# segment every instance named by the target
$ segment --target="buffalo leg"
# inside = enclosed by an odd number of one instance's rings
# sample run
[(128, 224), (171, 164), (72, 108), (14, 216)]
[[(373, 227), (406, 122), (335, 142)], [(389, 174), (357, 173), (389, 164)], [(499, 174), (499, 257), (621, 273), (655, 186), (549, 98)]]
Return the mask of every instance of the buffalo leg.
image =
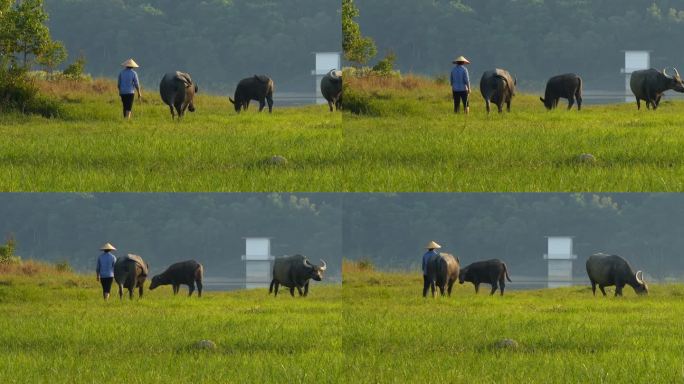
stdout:
[(279, 283), (277, 282), (275, 282), (274, 293), (274, 297), (277, 297), (279, 287)]
[(428, 292), (429, 284), (428, 277), (425, 275), (423, 275), (424, 284), (423, 291), (423, 297), (426, 297)]
[(264, 108), (266, 104), (265, 100), (264, 99), (260, 99), (262, 100), (259, 100), (259, 112), (263, 112), (262, 111)]
[(503, 102), (501, 101), (500, 100), (497, 104), (498, 113), (502, 113), (503, 111)]
[(130, 286), (132, 287), (128, 288), (129, 295), (129, 299), (132, 300), (134, 295), (133, 292), (135, 288), (134, 286)]
[(304, 295), (303, 294), (302, 287), (298, 286), (296, 288), (300, 297)]
[(266, 99), (267, 99), (269, 109), (269, 113), (272, 113), (273, 105), (274, 104), (273, 100), (272, 95), (267, 95)]
[(571, 110), (574, 104), (574, 97), (572, 96), (570, 96), (568, 100), (568, 108), (566, 109)]
[(169, 106), (171, 113), (172, 117), (172, 121), (175, 117), (175, 114), (174, 109), (172, 105)]
[(202, 295), (202, 290), (203, 288), (202, 281), (198, 279), (195, 282), (197, 286), (198, 293), (198, 297), (201, 297)]
[(501, 297), (502, 296), (504, 295), (505, 285), (505, 280), (503, 276), (499, 282), (499, 287)]
[(496, 291), (499, 288), (497, 283), (493, 281), (490, 293), (490, 295), (493, 295)]
[(489, 115), (491, 107), (490, 105), (490, 101), (488, 100), (486, 100), (486, 110)]
[(455, 282), (455, 280), (450, 280), (448, 283), (448, 295), (450, 298), (452, 290), (452, 289)]
[(122, 284), (118, 284), (118, 291), (120, 299), (121, 301), (123, 294), (123, 288)]
[(191, 297), (195, 289), (194, 282), (191, 282), (189, 285), (188, 283), (189, 291), (188, 297)]
[(605, 298), (606, 294), (604, 286), (600, 285), (599, 284), (599, 288)]
[(592, 280), (591, 282), (592, 288), (592, 292), (595, 297), (596, 293), (596, 282)]
[(307, 280), (307, 282), (304, 286), (304, 297), (307, 297), (308, 295), (309, 287), (309, 283)]
[(294, 296), (294, 287), (291, 287), (290, 289), (290, 293), (293, 298)]
[(277, 280), (273, 279), (272, 280), (269, 287), (269, 294), (273, 292), (273, 289), (276, 281)]
[(440, 296), (445, 296), (445, 285), (443, 284), (442, 284), (438, 285), (438, 286), (440, 294)]
[(508, 99), (506, 102), (507, 108), (507, 112), (510, 112), (511, 110), (511, 99)]
[(142, 282), (141, 284), (139, 284), (138, 288), (139, 298), (142, 298), (143, 296), (144, 286)]
[(479, 283), (474, 283), (475, 290), (476, 294), (480, 292), (479, 291), (480, 283), (478, 282)]
[(638, 111), (639, 109), (640, 111), (641, 103), (639, 98), (636, 98), (637, 107)]
[(582, 102), (582, 98), (580, 94), (577, 94), (575, 97), (577, 101), (577, 106), (579, 112), (581, 110)]
[(435, 284), (434, 280), (432, 281), (430, 281), (430, 286), (431, 294), (434, 299), (435, 295)]
[(625, 285), (622, 285), (616, 284), (615, 297), (622, 296), (622, 290), (624, 286)]
[(329, 108), (330, 112), (334, 112), (333, 103), (332, 101), (328, 101)]
[(183, 115), (183, 110), (181, 106), (179, 105), (177, 105), (175, 106), (177, 113), (179, 121), (180, 119)]
[(174, 296), (178, 293), (180, 285), (174, 284), (173, 285), (173, 290)]

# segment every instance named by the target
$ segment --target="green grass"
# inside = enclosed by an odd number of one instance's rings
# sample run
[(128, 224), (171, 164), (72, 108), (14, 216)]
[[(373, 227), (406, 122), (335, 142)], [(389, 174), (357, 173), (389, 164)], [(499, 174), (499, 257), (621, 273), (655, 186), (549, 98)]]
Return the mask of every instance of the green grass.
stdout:
[[(288, 294), (273, 298), (263, 289), (228, 293), (206, 292), (202, 298), (187, 298), (185, 288), (174, 298), (169, 286), (146, 292), (143, 299), (103, 302), (98, 284), (93, 277), (48, 273), (30, 277), (0, 274), (0, 383), (96, 383), (113, 382), (146, 383), (282, 383), (337, 382), (342, 373), (343, 354), (340, 334), (341, 316), (340, 287), (313, 284), (308, 299), (292, 298)], [(200, 350), (193, 347), (195, 343), (206, 338), (216, 343), (216, 350)]]
[[(507, 291), (506, 296), (475, 295), (472, 285), (456, 286), (452, 297), (421, 298), (422, 279), (416, 274), (381, 273), (350, 268), (346, 263), (343, 287), (315, 284), (308, 299), (268, 296), (263, 289), (227, 293), (207, 292), (203, 298), (172, 297), (169, 286), (145, 294), (143, 300), (102, 302), (95, 278), (51, 271), (33, 272), (29, 275), (0, 271), (0, 382), (86, 383), (119, 380), (136, 383), (236, 382), (281, 383), (285, 382), (364, 383), (444, 382), (455, 383), (672, 383), (684, 381), (684, 325), (684, 285), (652, 285), (650, 296), (638, 297), (628, 288), (623, 298), (592, 297), (589, 287), (531, 291)], [(217, 343), (217, 350), (194, 350), (194, 342), (207, 338)], [(517, 349), (498, 349), (495, 344), (506, 337), (518, 341)]]
[[(342, 173), (339, 157), (342, 144), (341, 115), (329, 113), (324, 106), (288, 108), (276, 106), (272, 115), (256, 112), (258, 106), (253, 102), (249, 112), (237, 115), (226, 97), (199, 95), (196, 101), (197, 112), (188, 114), (182, 122), (172, 122), (168, 108), (163, 106), (155, 89), (144, 93), (144, 103), (135, 103), (132, 122), (122, 121), (118, 95), (108, 82), (99, 88), (82, 90), (83, 86), (64, 84), (51, 87), (49, 91), (61, 100), (64, 112), (59, 119), (0, 114), (0, 191), (78, 191), (134, 191), (215, 191), (240, 192), (279, 191), (337, 191)], [(268, 164), (268, 159), (275, 155), (284, 156), (289, 162), (284, 166)]]
[[(598, 106), (586, 105), (581, 112), (565, 110), (565, 105), (548, 113), (535, 95), (519, 95), (514, 98), (511, 113), (486, 115), (482, 97), (477, 92), (471, 95), (471, 115), (453, 115), (449, 86), (409, 78), (408, 85), (351, 83), (347, 96), (367, 111), (362, 115), (344, 113), (344, 146), (342, 151), (345, 167), (345, 191), (392, 192), (441, 191), (506, 192), (637, 191), (684, 191), (684, 102), (664, 102), (658, 111), (637, 111), (634, 103)], [(596, 163), (584, 163), (578, 159), (583, 152), (594, 155)]]
[[(503, 296), (489, 296), (485, 288), (476, 296), (472, 285), (455, 286), (451, 297), (421, 298), (422, 278), (418, 275), (355, 272), (345, 274), (343, 289), (345, 301), (342, 334), (347, 370), (346, 382), (363, 383), (434, 382), (471, 383), (672, 383), (684, 381), (684, 327), (681, 320), (684, 315), (684, 285), (654, 285), (648, 297), (638, 297), (628, 286), (623, 298), (593, 297), (589, 287), (531, 291), (509, 291)], [(518, 349), (499, 349), (495, 344), (506, 337), (518, 342)]]

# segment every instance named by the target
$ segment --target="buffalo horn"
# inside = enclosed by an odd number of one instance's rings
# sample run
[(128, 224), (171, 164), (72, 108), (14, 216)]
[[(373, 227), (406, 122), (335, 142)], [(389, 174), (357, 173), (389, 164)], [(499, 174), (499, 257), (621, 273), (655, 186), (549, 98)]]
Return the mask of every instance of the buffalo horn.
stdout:
[(638, 283), (640, 284), (644, 284), (643, 279), (643, 272), (641, 270), (636, 272), (635, 277)]
[(321, 259), (320, 262), (321, 260), (322, 265), (320, 266), (320, 270), (323, 271), (325, 271), (327, 269), (327, 265), (325, 261)]
[(680, 75), (677, 69), (675, 68), (672, 69), (676, 72), (675, 73), (676, 77), (680, 77)]
[(303, 261), (303, 264), (308, 267), (313, 268), (315, 267), (308, 261), (309, 260), (305, 258)]

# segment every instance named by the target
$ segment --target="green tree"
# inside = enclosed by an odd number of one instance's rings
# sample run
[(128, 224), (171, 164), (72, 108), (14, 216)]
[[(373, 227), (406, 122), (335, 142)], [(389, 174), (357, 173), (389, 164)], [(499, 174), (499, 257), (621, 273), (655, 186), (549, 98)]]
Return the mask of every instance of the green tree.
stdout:
[(64, 61), (67, 57), (67, 53), (66, 49), (63, 44), (59, 41), (50, 41), (45, 47), (42, 52), (38, 55), (37, 60), (38, 63), (44, 66), (49, 75), (51, 76), (53, 72), (55, 67)]
[(47, 22), (48, 16), (43, 6), (43, 0), (21, 0), (9, 12), (8, 17), (14, 25), (10, 38), (14, 41), (11, 54), (20, 54), (23, 59), (23, 66), (28, 69), (30, 66), (30, 55), (37, 56), (41, 54), (46, 47), (51, 41), (48, 27), (44, 24)]
[(342, 0), (342, 21), (343, 49), (345, 59), (349, 61), (360, 65), (364, 64), (378, 52), (374, 40), (369, 37), (364, 37), (361, 33), (360, 27), (354, 19), (358, 17), (360, 13), (353, 0)]

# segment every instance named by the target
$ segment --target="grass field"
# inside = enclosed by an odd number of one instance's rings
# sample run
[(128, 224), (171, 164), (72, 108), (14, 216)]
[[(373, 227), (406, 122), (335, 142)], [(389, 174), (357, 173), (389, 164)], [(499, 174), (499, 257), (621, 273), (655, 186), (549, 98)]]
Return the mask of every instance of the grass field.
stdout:
[[(0, 383), (98, 383), (113, 382), (146, 383), (279, 383), (338, 382), (342, 374), (343, 354), (340, 334), (341, 318), (340, 287), (313, 285), (309, 297), (303, 299), (282, 295), (275, 299), (263, 289), (230, 293), (206, 292), (202, 298), (187, 298), (185, 289), (174, 298), (169, 287), (161, 287), (149, 293), (141, 300), (103, 302), (94, 275), (86, 277), (39, 268), (36, 272), (29, 268), (29, 275), (22, 271), (0, 274)], [(194, 343), (207, 338), (216, 343), (216, 350), (194, 349)]]
[[(48, 119), (34, 116), (0, 115), (0, 191), (78, 191), (134, 191), (233, 191), (248, 192), (271, 191), (337, 191), (342, 173), (339, 157), (342, 144), (341, 114), (330, 114), (324, 106), (289, 108), (276, 106), (272, 115), (256, 113), (257, 105), (253, 102), (249, 112), (237, 116), (227, 98), (199, 94), (196, 102), (197, 112), (186, 116), (184, 121), (174, 122), (155, 89), (144, 90), (142, 103), (135, 103), (132, 122), (124, 122), (121, 117), (121, 104), (113, 82), (98, 80), (83, 84), (64, 82), (41, 84), (42, 92), (62, 101), (64, 113), (57, 119)], [(288, 161), (286, 165), (269, 164), (271, 156), (284, 156)]]
[[(344, 273), (343, 292), (344, 299), (342, 337), (346, 359), (345, 382), (362, 383), (415, 383), (419, 382), (478, 383), (679, 383), (684, 381), (684, 324), (681, 320), (684, 315), (684, 287), (680, 285), (653, 286), (649, 297), (637, 297), (629, 287), (622, 299), (593, 297), (589, 287), (533, 291), (508, 291), (504, 297), (475, 294), (472, 285), (455, 286), (452, 298), (422, 299), (422, 276), (376, 273), (347, 268)], [(496, 348), (496, 343), (507, 337), (518, 342), (518, 349)]]
[[(0, 383), (46, 382), (71, 383), (122, 381), (137, 383), (235, 382), (246, 383), (320, 382), (325, 383), (401, 383), (426, 382), (475, 383), (672, 383), (684, 381), (684, 300), (683, 285), (654, 285), (648, 297), (638, 297), (629, 289), (622, 299), (593, 297), (588, 287), (533, 291), (508, 291), (505, 296), (475, 295), (471, 285), (456, 286), (452, 298), (421, 298), (421, 276), (360, 270), (357, 265), (345, 263), (343, 287), (315, 284), (308, 299), (268, 296), (264, 289), (227, 293), (207, 292), (203, 298), (172, 297), (168, 286), (148, 293), (142, 300), (101, 302), (98, 283), (90, 276), (80, 276), (39, 266), (0, 270)], [(205, 338), (217, 343), (216, 350), (197, 350), (192, 345)], [(517, 348), (497, 348), (495, 344), (506, 337), (517, 341)]]
[[(454, 115), (448, 85), (409, 76), (401, 80), (351, 80), (345, 103), (363, 110), (364, 114), (344, 113), (344, 147), (342, 153), (345, 166), (345, 191), (381, 191), (404, 192), (427, 191), (521, 192), (552, 191), (562, 192), (581, 191), (684, 191), (684, 102), (663, 102), (657, 112), (636, 110), (635, 104), (594, 106), (586, 105), (581, 112), (565, 110), (565, 104), (558, 110), (547, 112), (536, 95), (519, 95), (514, 98), (511, 113), (486, 115), (484, 103), (478, 92), (471, 94), (471, 112), (470, 116)], [(579, 156), (584, 153), (592, 154), (597, 161), (591, 163), (580, 161)]]

